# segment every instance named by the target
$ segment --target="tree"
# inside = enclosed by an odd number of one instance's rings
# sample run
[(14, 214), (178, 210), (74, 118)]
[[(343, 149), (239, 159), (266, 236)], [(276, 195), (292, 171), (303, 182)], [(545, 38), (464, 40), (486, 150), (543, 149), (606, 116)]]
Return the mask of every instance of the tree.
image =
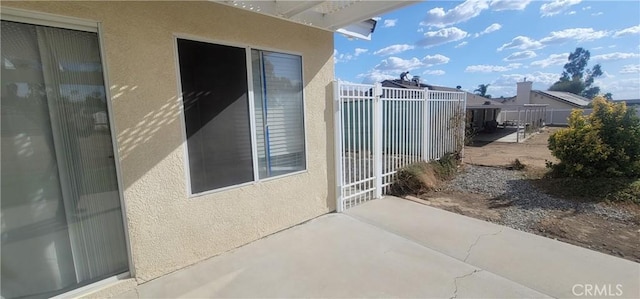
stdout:
[(475, 93), (483, 97), (490, 98), (491, 98), (491, 95), (487, 94), (487, 90), (490, 85), (491, 84), (480, 84), (477, 89), (474, 90)]
[(590, 52), (578, 46), (574, 52), (569, 55), (568, 62), (564, 66), (564, 70), (560, 79), (551, 86), (548, 90), (555, 91), (565, 91), (591, 99), (600, 93), (600, 88), (593, 85), (595, 79), (603, 74), (601, 67), (598, 63), (590, 69), (587, 69), (588, 62), (590, 58)]

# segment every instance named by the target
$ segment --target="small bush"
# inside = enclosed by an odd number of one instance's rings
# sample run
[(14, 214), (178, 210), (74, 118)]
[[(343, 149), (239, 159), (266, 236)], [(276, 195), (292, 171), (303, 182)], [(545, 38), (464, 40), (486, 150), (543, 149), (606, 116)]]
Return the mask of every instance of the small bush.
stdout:
[(419, 194), (436, 189), (439, 183), (436, 177), (435, 171), (429, 163), (422, 161), (403, 167), (397, 171), (395, 180), (390, 189), (390, 193), (401, 196), (409, 194)]
[(439, 180), (444, 181), (452, 179), (456, 175), (458, 163), (460, 159), (458, 154), (448, 153), (442, 157), (438, 160), (432, 161), (428, 163), (434, 168), (434, 169)]
[(551, 170), (550, 174), (556, 177), (580, 177), (584, 178), (599, 177), (640, 177), (640, 120), (632, 109), (628, 109), (624, 103), (616, 104), (608, 102), (603, 97), (596, 97), (593, 101), (594, 110), (589, 116), (583, 116), (581, 110), (574, 110), (569, 117), (569, 127), (555, 132), (550, 136), (548, 147), (554, 156), (560, 160), (559, 164), (548, 163)]
[(477, 133), (477, 131), (470, 126), (468, 126), (465, 130), (464, 145), (466, 146), (473, 145), (474, 143), (474, 138), (476, 137)]
[(420, 161), (406, 166), (398, 170), (394, 183), (390, 186), (390, 193), (401, 196), (409, 194), (419, 194), (438, 189), (442, 182), (453, 178), (457, 171), (458, 160), (456, 154), (447, 154), (438, 160), (429, 162)]
[(507, 168), (511, 170), (524, 170), (526, 167), (526, 165), (522, 163), (519, 159), (516, 158)]

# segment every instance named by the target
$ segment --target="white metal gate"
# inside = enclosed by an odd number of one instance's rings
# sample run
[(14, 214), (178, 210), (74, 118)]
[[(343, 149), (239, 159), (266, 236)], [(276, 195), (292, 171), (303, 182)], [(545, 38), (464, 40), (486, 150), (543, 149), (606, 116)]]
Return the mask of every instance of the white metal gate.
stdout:
[(462, 92), (444, 92), (419, 89), (387, 88), (379, 84), (369, 85), (334, 82), (334, 108), (337, 185), (337, 208), (339, 212), (365, 201), (381, 197), (393, 182), (394, 176), (398, 169), (409, 164), (422, 160), (428, 161), (440, 158), (445, 154), (463, 149), (466, 93)]

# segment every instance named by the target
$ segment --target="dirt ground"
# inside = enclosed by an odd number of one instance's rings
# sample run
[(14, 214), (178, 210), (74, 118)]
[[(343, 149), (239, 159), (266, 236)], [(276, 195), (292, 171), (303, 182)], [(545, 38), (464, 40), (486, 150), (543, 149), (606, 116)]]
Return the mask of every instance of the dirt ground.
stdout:
[(559, 129), (558, 127), (546, 127), (539, 133), (534, 135), (520, 143), (512, 143), (494, 142), (490, 143), (484, 142), (474, 142), (474, 144), (465, 147), (464, 154), (464, 162), (470, 164), (488, 166), (506, 166), (513, 162), (516, 158), (526, 165), (542, 168), (545, 168), (545, 161), (558, 162), (551, 154), (547, 147), (547, 142), (551, 133)]
[[(548, 209), (550, 216), (545, 217), (532, 227), (529, 232), (634, 261), (640, 263), (640, 206), (632, 203), (597, 203), (603, 205), (607, 205), (633, 215), (633, 219), (624, 221), (605, 217), (590, 211), (565, 211)], [(531, 173), (543, 173), (545, 165), (545, 160), (554, 160), (546, 146), (549, 133), (558, 129), (551, 128), (519, 144), (509, 143), (490, 143), (479, 146), (466, 147), (465, 152), (465, 163), (485, 166), (504, 167), (517, 158), (526, 165)], [(485, 195), (450, 191), (440, 191), (420, 196), (423, 203), (450, 211), (476, 218), (496, 223), (501, 223), (502, 212), (508, 207), (512, 206), (508, 199), (498, 200)]]

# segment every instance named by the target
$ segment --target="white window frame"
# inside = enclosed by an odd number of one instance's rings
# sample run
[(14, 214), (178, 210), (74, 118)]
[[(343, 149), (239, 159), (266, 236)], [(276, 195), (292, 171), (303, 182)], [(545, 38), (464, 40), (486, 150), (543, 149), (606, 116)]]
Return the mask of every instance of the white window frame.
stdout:
[[(192, 35), (180, 33), (174, 33), (173, 37), (174, 41), (174, 55), (177, 84), (177, 93), (176, 97), (180, 108), (180, 117), (182, 129), (182, 145), (183, 149), (186, 190), (188, 198), (196, 198), (233, 189), (254, 185), (291, 176), (303, 174), (308, 172), (308, 163), (309, 159), (308, 154), (306, 99), (306, 93), (304, 71), (304, 57), (301, 53), (278, 49), (240, 44), (226, 41), (214, 40)], [(186, 120), (182, 95), (182, 86), (180, 70), (178, 47), (178, 39), (181, 39), (237, 48), (243, 48), (245, 51), (245, 58), (247, 70), (247, 84), (249, 116), (249, 123), (250, 127), (252, 160), (253, 170), (253, 180), (249, 182), (218, 188), (196, 193), (192, 193), (189, 157), (187, 143)], [(303, 121), (305, 165), (303, 170), (288, 173), (261, 179), (259, 175), (258, 161), (255, 111), (253, 77), (253, 70), (251, 58), (251, 50), (267, 51), (279, 53), (299, 56), (301, 60), (302, 96), (302, 116)]]
[(127, 208), (123, 193), (124, 187), (123, 178), (121, 168), (121, 160), (116, 139), (117, 133), (112, 102), (108, 71), (108, 65), (106, 57), (105, 41), (103, 32), (102, 23), (98, 21), (32, 11), (7, 7), (2, 7), (0, 14), (0, 20), (16, 22), (28, 24), (89, 32), (93, 32), (97, 34), (99, 45), (100, 56), (102, 67), (108, 118), (111, 137), (111, 142), (113, 149), (119, 200), (121, 209), (125, 241), (128, 263), (128, 271), (111, 276), (90, 284), (69, 291), (56, 296), (57, 297), (65, 297), (69, 294), (75, 294), (79, 292), (87, 292), (92, 291), (114, 281), (135, 277), (135, 269), (133, 261), (131, 242), (128, 227)]

